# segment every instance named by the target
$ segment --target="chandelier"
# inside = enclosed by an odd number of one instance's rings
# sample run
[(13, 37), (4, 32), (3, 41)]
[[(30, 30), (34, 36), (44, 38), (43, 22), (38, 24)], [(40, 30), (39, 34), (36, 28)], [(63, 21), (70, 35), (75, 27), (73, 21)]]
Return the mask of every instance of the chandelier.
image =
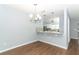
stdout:
[(33, 4), (35, 8), (34, 7), (34, 12), (35, 13), (31, 14), (30, 15), (31, 22), (36, 22), (34, 23), (40, 22), (41, 18), (42, 19), (39, 13), (37, 13), (37, 5), (39, 4)]

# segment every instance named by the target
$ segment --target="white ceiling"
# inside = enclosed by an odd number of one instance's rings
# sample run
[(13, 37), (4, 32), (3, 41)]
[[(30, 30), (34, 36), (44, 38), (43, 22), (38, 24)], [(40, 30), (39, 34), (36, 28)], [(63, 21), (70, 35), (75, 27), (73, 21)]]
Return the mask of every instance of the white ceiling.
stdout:
[[(38, 12), (41, 11), (45, 10), (49, 11), (53, 11), (51, 10), (55, 11), (58, 10), (56, 11), (60, 10), (63, 10), (64, 8), (68, 8), (69, 14), (71, 19), (76, 19), (74, 20), (79, 19), (79, 4), (38, 4), (37, 7)], [(15, 5), (17, 4), (11, 4), (10, 6), (19, 10), (26, 12), (33, 12), (34, 10), (34, 5), (32, 4), (21, 4)]]
[(45, 4), (79, 4), (78, 0), (0, 0), (0, 4), (30, 4), (34, 3)]

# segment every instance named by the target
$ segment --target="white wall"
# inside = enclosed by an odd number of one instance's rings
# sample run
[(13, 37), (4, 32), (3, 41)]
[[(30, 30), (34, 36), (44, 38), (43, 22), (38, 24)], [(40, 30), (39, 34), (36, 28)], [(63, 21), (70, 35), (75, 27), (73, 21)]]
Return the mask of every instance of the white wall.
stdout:
[(67, 46), (68, 47), (70, 40), (70, 19), (68, 13), (68, 9), (66, 7), (64, 10), (64, 39)]
[(19, 10), (12, 8), (8, 5), (0, 5), (0, 51), (3, 50), (13, 47), (26, 43), (27, 45), (28, 42), (35, 41), (36, 37), (35, 26), (35, 24), (30, 22), (28, 15), (28, 13), (25, 13)]
[(69, 43), (71, 39), (70, 36), (70, 17), (66, 18), (68, 19), (68, 43)]

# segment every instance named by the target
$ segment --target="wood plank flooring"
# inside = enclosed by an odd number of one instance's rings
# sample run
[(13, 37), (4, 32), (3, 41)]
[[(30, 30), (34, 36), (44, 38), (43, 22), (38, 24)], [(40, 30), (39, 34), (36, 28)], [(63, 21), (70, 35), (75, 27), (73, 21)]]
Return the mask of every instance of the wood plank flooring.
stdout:
[(54, 46), (43, 42), (38, 41), (27, 45), (25, 45), (21, 47), (16, 48), (3, 53), (0, 53), (0, 55), (79, 55), (79, 48), (78, 41), (73, 39), (72, 39), (67, 50)]

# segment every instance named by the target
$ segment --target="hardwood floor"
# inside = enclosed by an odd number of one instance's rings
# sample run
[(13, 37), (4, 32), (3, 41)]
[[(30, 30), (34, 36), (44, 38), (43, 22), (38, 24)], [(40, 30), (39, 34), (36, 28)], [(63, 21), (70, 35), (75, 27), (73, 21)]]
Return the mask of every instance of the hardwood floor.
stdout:
[(16, 48), (8, 51), (0, 54), (1, 55), (79, 55), (79, 49), (78, 51), (79, 47), (77, 42), (79, 41), (72, 39), (67, 50), (61, 48), (51, 45), (49, 45), (49, 44), (38, 41), (27, 45), (25, 45), (21, 47)]

